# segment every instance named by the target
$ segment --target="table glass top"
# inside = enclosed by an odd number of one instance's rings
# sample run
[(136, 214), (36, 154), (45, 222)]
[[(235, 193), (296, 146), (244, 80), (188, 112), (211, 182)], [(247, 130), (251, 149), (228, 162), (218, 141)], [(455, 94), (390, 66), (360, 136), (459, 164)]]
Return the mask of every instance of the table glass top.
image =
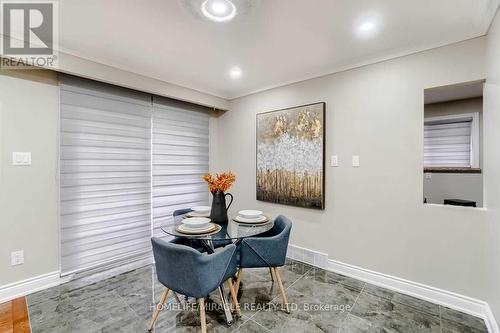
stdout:
[(162, 225), (161, 228), (163, 232), (176, 237), (181, 237), (191, 239), (221, 240), (235, 240), (258, 235), (270, 230), (274, 225), (274, 218), (269, 218), (269, 222), (260, 224), (252, 224), (235, 222), (233, 219), (236, 215), (228, 214), (229, 221), (222, 223), (216, 223), (221, 226), (221, 230), (214, 234), (188, 234), (182, 233), (177, 230), (177, 227), (181, 225), (183, 219), (187, 217), (186, 214), (174, 217), (174, 225)]

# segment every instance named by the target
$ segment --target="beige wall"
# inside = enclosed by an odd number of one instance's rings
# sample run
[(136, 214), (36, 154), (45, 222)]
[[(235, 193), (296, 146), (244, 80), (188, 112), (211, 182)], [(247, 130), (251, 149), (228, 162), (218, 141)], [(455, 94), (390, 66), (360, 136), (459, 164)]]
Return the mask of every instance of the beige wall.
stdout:
[(484, 105), (484, 128), (485, 134), (484, 147), (485, 155), (484, 166), (485, 188), (488, 210), (487, 233), (488, 237), (483, 255), (487, 260), (487, 269), (484, 275), (485, 280), (484, 284), (484, 288), (489, 291), (485, 296), (485, 300), (488, 301), (496, 317), (497, 321), (500, 321), (500, 153), (499, 149), (500, 137), (500, 24), (500, 12), (498, 12), (488, 35), (487, 53), (487, 81), (485, 86)]
[[(9, 283), (59, 270), (58, 191), (57, 178), (58, 152), (58, 128), (59, 92), (55, 73), (38, 70), (29, 72), (17, 70), (5, 75), (5, 71), (0, 72), (0, 161), (0, 286)], [(28, 151), (32, 153), (32, 166), (12, 166), (12, 154), (16, 151)], [(10, 252), (22, 249), (25, 251), (25, 265), (10, 267)]]
[[(455, 207), (422, 205), (424, 88), (485, 79), (484, 61), (486, 38), (478, 38), (464, 42), (364, 67), (294, 84), (233, 100), (229, 111), (219, 118), (218, 154), (213, 167), (217, 170), (233, 170), (238, 178), (234, 188), (235, 202), (232, 209), (258, 208), (270, 214), (286, 214), (295, 221), (290, 242), (296, 245), (327, 253), (330, 258), (369, 269), (482, 299), (486, 298), (488, 292), (479, 280), (485, 270), (484, 243), (486, 239), (488, 224), (485, 211)], [(255, 201), (255, 127), (256, 113), (321, 101), (326, 102), (326, 159), (326, 208), (323, 212)], [(339, 155), (340, 165), (337, 169), (328, 166), (329, 155)], [(350, 162), (352, 155), (360, 155), (361, 168), (351, 168)]]

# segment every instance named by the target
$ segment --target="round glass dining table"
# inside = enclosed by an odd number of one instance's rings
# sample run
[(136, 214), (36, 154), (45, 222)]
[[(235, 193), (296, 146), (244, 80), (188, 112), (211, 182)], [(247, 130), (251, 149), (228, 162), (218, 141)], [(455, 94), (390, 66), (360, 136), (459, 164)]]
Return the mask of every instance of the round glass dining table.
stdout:
[(176, 229), (182, 224), (183, 219), (187, 218), (187, 214), (174, 216), (174, 225), (165, 225), (161, 226), (162, 231), (170, 235), (183, 238), (209, 241), (228, 241), (235, 242), (245, 238), (259, 235), (268, 231), (274, 226), (274, 219), (269, 219), (269, 221), (264, 223), (254, 224), (237, 222), (232, 219), (236, 216), (228, 213), (228, 221), (221, 223), (215, 223), (220, 227), (213, 232), (205, 234), (188, 234), (180, 232)]
[[(167, 234), (177, 237), (184, 238), (190, 240), (197, 240), (204, 246), (208, 253), (214, 253), (217, 246), (233, 243), (237, 243), (245, 238), (259, 235), (272, 229), (274, 225), (274, 219), (269, 218), (268, 222), (256, 224), (244, 223), (237, 222), (233, 220), (234, 215), (228, 213), (228, 222), (216, 223), (218, 227), (215, 231), (205, 234), (188, 234), (180, 232), (176, 229), (182, 224), (183, 219), (187, 218), (187, 214), (174, 216), (174, 221), (173, 225), (162, 225), (161, 230)], [(222, 285), (218, 288), (227, 324), (230, 325), (233, 321), (232, 315), (228, 300), (226, 297)]]

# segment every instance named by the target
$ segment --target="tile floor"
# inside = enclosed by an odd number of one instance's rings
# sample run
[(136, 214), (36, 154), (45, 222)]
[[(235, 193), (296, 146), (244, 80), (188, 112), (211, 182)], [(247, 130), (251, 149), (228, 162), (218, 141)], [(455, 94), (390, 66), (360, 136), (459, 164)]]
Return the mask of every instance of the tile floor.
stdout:
[[(445, 333), (468, 332), (487, 332), (483, 320), (434, 304), (378, 287), (350, 278), (290, 260), (280, 271), (292, 309), (291, 315), (280, 311), (279, 289), (271, 281), (268, 269), (244, 270), (243, 285), (240, 292), (242, 316), (230, 326), (225, 325), (224, 317), (217, 305), (218, 294), (214, 293), (210, 298), (207, 320), (208, 332), (398, 332), (438, 332)], [(148, 332), (146, 327), (155, 304), (161, 293), (162, 287), (157, 280), (153, 267), (149, 266), (97, 282), (85, 284), (80, 281), (74, 281), (28, 296), (28, 302), (31, 324), (33, 333), (104, 332)], [(171, 295), (165, 310), (161, 312), (154, 332), (199, 332), (198, 312), (184, 303), (181, 307)]]

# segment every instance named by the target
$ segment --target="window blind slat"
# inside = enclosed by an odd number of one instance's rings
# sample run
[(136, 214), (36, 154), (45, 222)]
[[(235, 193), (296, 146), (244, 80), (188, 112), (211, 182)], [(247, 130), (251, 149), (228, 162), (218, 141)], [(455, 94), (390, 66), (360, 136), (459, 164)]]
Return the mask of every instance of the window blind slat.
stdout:
[(151, 224), (148, 219), (149, 215), (140, 215), (140, 212), (137, 212), (138, 216), (133, 216), (107, 220), (102, 218), (97, 221), (85, 220), (73, 220), (73, 224), (68, 223), (67, 227), (70, 228), (75, 227), (81, 232), (96, 230), (99, 232), (102, 227), (111, 228), (115, 227), (122, 228), (128, 228), (129, 226), (142, 225), (146, 220), (149, 225)]

